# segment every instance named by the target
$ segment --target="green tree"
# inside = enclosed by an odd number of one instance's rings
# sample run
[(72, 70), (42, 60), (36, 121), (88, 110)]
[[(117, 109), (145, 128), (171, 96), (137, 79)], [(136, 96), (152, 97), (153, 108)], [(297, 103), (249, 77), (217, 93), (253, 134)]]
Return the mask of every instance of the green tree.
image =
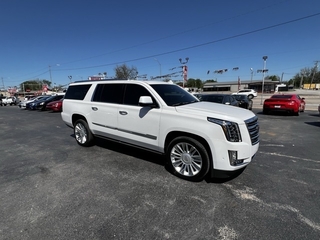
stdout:
[(49, 87), (51, 86), (51, 82), (47, 80), (43, 79), (45, 80), (28, 80), (20, 84), (20, 88), (24, 90), (24, 91), (28, 90), (33, 91), (37, 91), (42, 90), (43, 85), (47, 85)]
[(295, 86), (296, 87), (302, 87), (303, 84), (310, 84), (313, 77), (313, 83), (319, 83), (320, 81), (320, 73), (317, 69), (316, 67), (310, 68), (306, 67), (306, 68), (301, 69), (299, 73), (295, 74), (295, 75), (289, 82)]
[(207, 80), (203, 83), (216, 82), (218, 82), (216, 80), (212, 79), (211, 80)]
[(266, 76), (265, 79), (269, 79), (273, 81), (280, 81), (280, 77), (276, 75), (272, 75), (270, 76)]
[(124, 80), (131, 79), (136, 79), (137, 75), (138, 77), (138, 72), (136, 67), (132, 66), (131, 68), (126, 65), (127, 64), (123, 64), (119, 66), (118, 65), (114, 68), (115, 72), (115, 77), (118, 79), (126, 79)]

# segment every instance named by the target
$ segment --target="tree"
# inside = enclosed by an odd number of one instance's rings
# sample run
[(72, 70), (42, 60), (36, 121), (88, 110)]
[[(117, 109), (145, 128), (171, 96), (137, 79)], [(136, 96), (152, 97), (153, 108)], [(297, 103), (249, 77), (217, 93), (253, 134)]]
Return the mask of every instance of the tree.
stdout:
[(266, 76), (265, 79), (269, 79), (273, 81), (280, 81), (280, 77), (276, 75), (272, 75), (270, 76)]
[(289, 82), (292, 84), (294, 84), (295, 87), (302, 87), (303, 84), (310, 84), (314, 73), (314, 76), (313, 83), (319, 83), (320, 81), (320, 72), (316, 70), (318, 69), (316, 67), (310, 68), (307, 67), (302, 69), (301, 68), (300, 72), (295, 75)]
[(43, 85), (47, 85), (49, 87), (51, 86), (51, 82), (47, 80), (43, 79), (45, 80), (29, 80), (24, 82), (20, 84), (20, 89), (24, 90), (24, 91), (28, 90), (33, 91), (37, 91), (42, 90)]
[(207, 80), (203, 83), (216, 82), (218, 82), (216, 80), (212, 79), (211, 80)]
[(114, 68), (115, 72), (115, 77), (118, 79), (126, 79), (124, 80), (131, 79), (136, 79), (136, 78), (138, 74), (137, 68), (133, 66), (131, 68), (126, 65), (127, 64), (123, 64), (119, 66), (118, 65)]
[(203, 85), (202, 81), (199, 79), (197, 79), (189, 78), (187, 82), (186, 86), (190, 88), (194, 88), (201, 89)]

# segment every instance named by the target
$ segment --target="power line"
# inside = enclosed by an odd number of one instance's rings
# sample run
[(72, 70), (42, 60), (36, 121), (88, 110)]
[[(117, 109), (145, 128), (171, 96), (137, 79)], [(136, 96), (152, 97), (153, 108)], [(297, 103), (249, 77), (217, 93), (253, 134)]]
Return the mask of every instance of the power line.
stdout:
[(56, 71), (74, 70), (85, 69), (102, 67), (107, 66), (120, 64), (124, 62), (132, 62), (156, 57), (170, 54), (183, 51), (190, 49), (201, 47), (212, 44), (232, 39), (259, 32), (274, 28), (285, 25), (303, 20), (314, 17), (320, 15), (320, 12), (288, 21), (281, 23), (280, 23), (266, 27), (242, 33), (212, 41), (183, 48), (166, 52), (147, 56), (133, 59), (129, 60), (126, 60), (118, 62), (111, 63), (92, 66), (64, 69), (57, 69)]
[(187, 33), (204, 28), (213, 25), (217, 24), (243, 16), (272, 7), (281, 4), (281, 3), (289, 1), (290, 0), (283, 0), (283, 1), (260, 8), (255, 9), (238, 15), (227, 18), (211, 23), (200, 26), (183, 31), (173, 34), (163, 37), (149, 41), (131, 46), (124, 48), (116, 50), (106, 53), (93, 56), (86, 58), (81, 59), (68, 62), (61, 64), (67, 64), (77, 62), (94, 58), (104, 56), (110, 54), (119, 52), (137, 47), (148, 44), (156, 42), (173, 37)]

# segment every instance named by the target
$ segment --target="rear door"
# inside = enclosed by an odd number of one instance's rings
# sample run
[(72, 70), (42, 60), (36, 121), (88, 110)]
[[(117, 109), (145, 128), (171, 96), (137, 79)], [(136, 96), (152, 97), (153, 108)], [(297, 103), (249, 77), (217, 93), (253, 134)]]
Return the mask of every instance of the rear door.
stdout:
[(92, 100), (91, 104), (90, 117), (91, 120), (89, 124), (91, 129), (94, 134), (99, 135), (106, 137), (110, 137), (118, 139), (117, 120), (118, 122), (118, 108), (121, 103), (123, 98), (123, 94), (124, 84), (118, 83), (119, 84), (109, 83), (97, 84)]

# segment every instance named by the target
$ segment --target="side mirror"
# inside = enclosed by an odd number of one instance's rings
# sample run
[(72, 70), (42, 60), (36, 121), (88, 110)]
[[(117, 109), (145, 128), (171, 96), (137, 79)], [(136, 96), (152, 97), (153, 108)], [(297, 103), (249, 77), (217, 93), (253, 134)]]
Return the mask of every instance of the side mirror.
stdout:
[(139, 99), (139, 106), (150, 106), (150, 107), (154, 106), (154, 104), (152, 98), (149, 96), (141, 96)]

